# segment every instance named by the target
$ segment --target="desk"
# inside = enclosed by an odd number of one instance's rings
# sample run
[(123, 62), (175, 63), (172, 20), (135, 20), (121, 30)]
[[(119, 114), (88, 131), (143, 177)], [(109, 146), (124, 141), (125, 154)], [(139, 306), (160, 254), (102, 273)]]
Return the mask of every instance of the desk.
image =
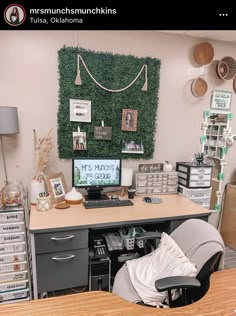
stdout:
[[(135, 225), (168, 222), (168, 228), (167, 233), (170, 233), (184, 221), (190, 218), (199, 218), (207, 221), (210, 211), (177, 194), (171, 195), (160, 195), (164, 203), (158, 204), (150, 204), (143, 201), (142, 197), (136, 196), (133, 201), (133, 206), (94, 209), (85, 209), (82, 204), (77, 205), (73, 205), (68, 209), (53, 209), (47, 212), (38, 212), (34, 206), (31, 210), (29, 230), (31, 234), (31, 243), (33, 270), (34, 296), (36, 299), (39, 293), (65, 288), (87, 285), (88, 275), (88, 248), (89, 232), (91, 229), (106, 228)], [(65, 280), (62, 279), (62, 274)]]
[(204, 297), (196, 303), (183, 307), (171, 309), (157, 309), (149, 307), (140, 306), (126, 301), (108, 292), (88, 292), (58, 297), (4, 305), (0, 306), (0, 316), (7, 316), (11, 315), (18, 316), (71, 316), (75, 315), (82, 316), (122, 316), (126, 315), (131, 316), (215, 316), (226, 316), (235, 315), (236, 305), (236, 269), (228, 269), (230, 270), (219, 271), (212, 274), (210, 281), (210, 289)]

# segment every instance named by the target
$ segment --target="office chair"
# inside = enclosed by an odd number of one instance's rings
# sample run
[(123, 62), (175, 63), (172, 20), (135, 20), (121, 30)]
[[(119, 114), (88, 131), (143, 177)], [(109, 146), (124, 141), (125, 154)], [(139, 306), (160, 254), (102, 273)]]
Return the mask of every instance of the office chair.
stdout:
[[(209, 287), (209, 282), (210, 276), (214, 271), (223, 269), (224, 265), (224, 242), (219, 232), (211, 224), (199, 219), (189, 219), (176, 228), (169, 236), (163, 232), (160, 244), (156, 250), (140, 258), (128, 261), (120, 268), (115, 277), (112, 292), (117, 295), (131, 302), (154, 307), (161, 306), (166, 303), (170, 307), (174, 307), (186, 305), (195, 302), (205, 295)], [(176, 268), (172, 258), (172, 253), (168, 252), (171, 248), (168, 243), (164, 244), (164, 238), (169, 239), (176, 248), (180, 259), (176, 258)], [(154, 267), (155, 271), (149, 269), (149, 263), (152, 259), (155, 265), (156, 261), (159, 265)], [(154, 280), (152, 275), (149, 275), (149, 271), (153, 271), (158, 275), (158, 279)], [(166, 251), (167, 256), (160, 258), (162, 250)], [(146, 292), (154, 296), (150, 298), (146, 296)], [(173, 265), (173, 270), (168, 270), (170, 265)], [(169, 266), (164, 263), (169, 260)], [(147, 275), (142, 271), (148, 271)], [(172, 274), (176, 272), (176, 275)]]

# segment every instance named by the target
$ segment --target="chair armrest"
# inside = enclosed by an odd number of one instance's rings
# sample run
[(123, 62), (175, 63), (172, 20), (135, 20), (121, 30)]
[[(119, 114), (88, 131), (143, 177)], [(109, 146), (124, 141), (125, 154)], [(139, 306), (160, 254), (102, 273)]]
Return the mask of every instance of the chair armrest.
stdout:
[(155, 282), (155, 286), (158, 291), (161, 292), (172, 289), (187, 288), (197, 288), (201, 286), (201, 284), (196, 278), (184, 276), (170, 276), (172, 277), (168, 277), (156, 280)]
[(140, 240), (156, 239), (160, 239), (162, 234), (163, 233), (157, 232), (153, 232), (149, 231), (147, 232), (142, 232), (138, 233), (135, 235), (135, 239), (139, 241)]

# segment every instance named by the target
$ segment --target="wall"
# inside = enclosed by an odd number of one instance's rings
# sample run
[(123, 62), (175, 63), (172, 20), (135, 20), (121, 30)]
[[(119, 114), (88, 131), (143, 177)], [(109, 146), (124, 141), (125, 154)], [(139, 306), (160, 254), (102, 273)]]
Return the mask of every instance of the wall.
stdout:
[[(20, 134), (4, 138), (5, 153), (9, 180), (23, 180), (25, 184), (29, 185), (33, 172), (33, 129), (36, 129), (38, 136), (45, 136), (49, 130), (53, 127), (53, 141), (55, 146), (51, 154), (47, 174), (63, 171), (69, 189), (71, 186), (71, 161), (59, 160), (57, 156), (57, 124), (58, 92), (57, 52), (63, 45), (72, 46), (78, 46), (88, 49), (124, 54), (131, 54), (141, 57), (149, 56), (161, 59), (160, 87), (159, 98), (158, 120), (154, 158), (150, 162), (163, 162), (168, 159), (172, 162), (190, 160), (194, 153), (201, 150), (199, 138), (202, 133), (201, 128), (203, 110), (209, 108), (211, 98), (200, 99), (193, 97), (190, 91), (190, 85), (193, 79), (205, 72), (212, 74), (216, 80), (216, 89), (232, 91), (232, 81), (223, 81), (216, 78), (215, 69), (216, 61), (204, 68), (197, 65), (193, 58), (194, 46), (203, 40), (197, 38), (168, 34), (154, 31), (18, 31), (0, 31), (0, 106), (17, 106), (19, 112)], [(215, 49), (215, 61), (227, 56), (236, 57), (236, 44), (209, 40)], [(236, 145), (234, 145), (227, 156), (227, 165), (225, 169), (226, 183), (236, 179), (236, 166), (235, 161)], [(233, 130), (236, 134), (235, 95), (233, 92), (232, 111), (235, 116), (232, 122)], [(136, 169), (141, 160), (129, 160), (124, 162), (125, 167), (131, 166)], [(0, 181), (4, 180), (1, 153), (0, 155)]]

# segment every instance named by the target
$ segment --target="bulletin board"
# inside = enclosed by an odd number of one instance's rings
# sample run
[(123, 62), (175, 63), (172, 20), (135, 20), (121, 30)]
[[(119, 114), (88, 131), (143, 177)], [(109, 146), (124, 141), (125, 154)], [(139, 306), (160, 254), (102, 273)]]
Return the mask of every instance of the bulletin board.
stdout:
[[(160, 60), (155, 58), (147, 57), (139, 58), (132, 55), (126, 55), (114, 54), (106, 52), (97, 52), (81, 48), (69, 47), (63, 47), (58, 52), (59, 82), (59, 106), (57, 115), (58, 129), (58, 150), (59, 158), (68, 159), (74, 157), (115, 157), (123, 159), (152, 159), (154, 151), (155, 137), (157, 118), (159, 84), (160, 70)], [(82, 122), (71, 121), (70, 112), (70, 100), (86, 100), (91, 106), (91, 114), (90, 121)], [(78, 74), (78, 55), (80, 55), (89, 71), (99, 84), (110, 89), (117, 90), (128, 86), (136, 77), (143, 65), (146, 65), (147, 72), (143, 71), (135, 82), (128, 88), (120, 92), (110, 92), (103, 89), (91, 78), (83, 63), (79, 62), (81, 85), (76, 85), (75, 80)], [(129, 109), (135, 112), (137, 117), (136, 130), (122, 130), (122, 114), (124, 109)], [(78, 131), (78, 126), (80, 131), (86, 133), (86, 150), (74, 150), (72, 133)], [(94, 127), (98, 127), (102, 125), (102, 120), (105, 127), (111, 127), (112, 133), (111, 139), (103, 140), (94, 137)], [(143, 147), (143, 152), (136, 154), (131, 151), (129, 152), (122, 151), (122, 144), (131, 142), (142, 143)], [(145, 81), (147, 84), (147, 91), (142, 91)]]

